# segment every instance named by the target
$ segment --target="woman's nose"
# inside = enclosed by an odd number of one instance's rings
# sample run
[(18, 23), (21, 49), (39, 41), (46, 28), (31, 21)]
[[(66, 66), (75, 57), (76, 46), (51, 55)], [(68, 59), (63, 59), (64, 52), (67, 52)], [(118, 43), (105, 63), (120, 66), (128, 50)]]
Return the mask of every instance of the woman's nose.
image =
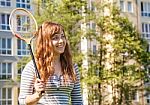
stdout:
[(63, 40), (60, 36), (59, 41), (60, 44), (61, 42), (62, 44)]

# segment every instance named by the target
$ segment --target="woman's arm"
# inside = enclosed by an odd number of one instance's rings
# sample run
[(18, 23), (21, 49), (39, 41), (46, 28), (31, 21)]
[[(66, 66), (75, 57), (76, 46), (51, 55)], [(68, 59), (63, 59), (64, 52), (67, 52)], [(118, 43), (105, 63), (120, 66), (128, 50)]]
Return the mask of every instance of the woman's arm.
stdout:
[(37, 92), (34, 93), (34, 94), (26, 96), (25, 100), (25, 104), (28, 105), (36, 105), (39, 100), (41, 97), (41, 95)]
[[(25, 67), (22, 73), (21, 78), (20, 90), (19, 97), (19, 104), (22, 105), (34, 105), (38, 102), (41, 97), (40, 90), (38, 90), (38, 86), (39, 86), (43, 83), (39, 82), (41, 80), (37, 80), (37, 78), (35, 82), (35, 76), (34, 67), (32, 62), (29, 62)], [(39, 91), (34, 92), (33, 88), (37, 88), (35, 89)]]
[(74, 67), (76, 74), (77, 81), (75, 82), (74, 87), (71, 93), (71, 99), (72, 105), (83, 105), (83, 102), (81, 93), (80, 80), (80, 76), (79, 72), (78, 67), (76, 64)]

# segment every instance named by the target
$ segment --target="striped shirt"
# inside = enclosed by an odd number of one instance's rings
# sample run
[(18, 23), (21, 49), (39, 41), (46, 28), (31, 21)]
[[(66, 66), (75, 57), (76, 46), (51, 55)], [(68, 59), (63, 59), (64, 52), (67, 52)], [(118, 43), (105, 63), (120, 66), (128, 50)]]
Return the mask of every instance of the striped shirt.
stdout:
[[(46, 84), (45, 93), (38, 102), (37, 105), (70, 105), (70, 102), (73, 105), (83, 105), (82, 97), (81, 94), (80, 81), (80, 77), (77, 65), (74, 65), (74, 69), (76, 74), (77, 81), (74, 83), (70, 80), (67, 81), (67, 84), (63, 84), (64, 82), (63, 76), (57, 77), (59, 76), (54, 75), (50, 77), (49, 78)], [(19, 104), (22, 105), (26, 105), (25, 100), (25, 99), (27, 95), (31, 95), (33, 94), (33, 90), (35, 77), (35, 69), (32, 61), (30, 61), (25, 67), (22, 73), (21, 77), (20, 92), (18, 100), (19, 98)]]

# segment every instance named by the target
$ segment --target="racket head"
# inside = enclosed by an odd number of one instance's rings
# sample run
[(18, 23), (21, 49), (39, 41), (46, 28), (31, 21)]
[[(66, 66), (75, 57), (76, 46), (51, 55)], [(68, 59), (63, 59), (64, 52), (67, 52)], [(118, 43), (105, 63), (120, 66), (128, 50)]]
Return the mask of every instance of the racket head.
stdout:
[(12, 33), (14, 35), (18, 38), (25, 41), (25, 42), (29, 44), (31, 40), (35, 35), (35, 33), (38, 29), (38, 26), (36, 21), (34, 17), (31, 12), (30, 12), (27, 10), (23, 8), (17, 8), (13, 9), (10, 15), (9, 20), (9, 26)]

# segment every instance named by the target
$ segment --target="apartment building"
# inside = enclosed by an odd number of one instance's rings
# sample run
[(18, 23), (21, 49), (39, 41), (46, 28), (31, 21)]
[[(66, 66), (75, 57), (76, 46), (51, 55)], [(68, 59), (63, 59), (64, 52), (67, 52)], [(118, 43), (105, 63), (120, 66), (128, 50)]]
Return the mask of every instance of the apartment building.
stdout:
[[(19, 85), (17, 76), (20, 75), (21, 71), (19, 71), (17, 67), (17, 63), (21, 57), (30, 55), (29, 54), (29, 52), (26, 47), (27, 47), (25, 43), (22, 41), (15, 38), (10, 31), (8, 22), (9, 20), (9, 16), (12, 9), (19, 7), (25, 8), (32, 12), (33, 12), (34, 9), (33, 0), (0, 0), (0, 105), (18, 105), (18, 99)], [(150, 0), (114, 0), (118, 2), (118, 6), (119, 6), (122, 12), (121, 15), (130, 18), (130, 22), (131, 20), (137, 28), (141, 34), (141, 37), (147, 39), (149, 43), (149, 46), (147, 47), (147, 51), (150, 51)], [(84, 38), (81, 43), (81, 49), (83, 53), (87, 53), (89, 48), (92, 49), (93, 53), (96, 52), (97, 47), (96, 42), (97, 41), (88, 41), (88, 40)], [(141, 103), (144, 103), (144, 105), (149, 105), (150, 103), (150, 93), (149, 93), (145, 91), (144, 94), (145, 97), (141, 99), (140, 95), (141, 94), (137, 91), (135, 95), (135, 99), (133, 100), (135, 103), (137, 105)], [(84, 105), (88, 105), (87, 97), (88, 93), (87, 94), (88, 90), (85, 89), (83, 92), (85, 94), (83, 98), (84, 100)], [(83, 28), (85, 27), (92, 28), (92, 29), (96, 27), (94, 23), (91, 22), (83, 26)], [(86, 57), (85, 58), (82, 65), (86, 68), (87, 68), (88, 64)], [(94, 10), (95, 9), (92, 4), (92, 0), (87, 0), (89, 3), (89, 7)], [(150, 73), (150, 66), (147, 70), (148, 73)], [(150, 84), (146, 82), (145, 86), (149, 86)]]
[(21, 57), (22, 58), (24, 56), (28, 56), (29, 54), (29, 52), (26, 45), (23, 41), (19, 40), (16, 40), (18, 39), (14, 37), (10, 31), (9, 24), (9, 19), (10, 13), (13, 9), (18, 7), (25, 8), (32, 12), (33, 12), (34, 9), (33, 0), (0, 0), (0, 105), (18, 105), (18, 94), (19, 90), (18, 75), (20, 75), (21, 72), (20, 71), (18, 67), (17, 69), (17, 63)]
[[(120, 8), (122, 12), (121, 15), (129, 18), (130, 21), (136, 26), (138, 31), (140, 32), (141, 38), (143, 38), (147, 40), (149, 44), (147, 48), (147, 51), (150, 52), (150, 0), (120, 0), (119, 3)], [(142, 104), (146, 105), (150, 105), (150, 93), (148, 91), (144, 91), (143, 96), (145, 97), (142, 97), (140, 92), (138, 90), (135, 95), (135, 97), (133, 101), (135, 102), (135, 105), (139, 105), (137, 104), (144, 105)], [(150, 86), (150, 83), (148, 82), (144, 84), (146, 88)], [(147, 73), (150, 74), (150, 67), (147, 68)]]
[[(124, 17), (128, 17), (128, 18), (132, 23), (133, 21), (133, 25), (136, 26), (137, 30), (140, 32), (141, 38), (145, 38), (148, 41), (149, 45), (146, 50), (150, 52), (150, 0), (97, 0), (101, 2), (107, 1), (112, 2), (116, 2), (118, 6), (121, 10), (121, 15)], [(96, 41), (90, 41), (84, 38), (84, 39), (81, 40), (81, 50), (85, 55), (85, 59), (83, 61), (83, 65), (87, 70), (88, 68), (88, 60), (86, 56), (87, 56), (88, 49), (90, 49), (94, 52), (95, 52), (97, 48), (97, 44)], [(147, 91), (142, 92), (138, 91), (136, 91), (133, 98), (133, 104), (136, 105), (150, 105), (150, 93)], [(92, 22), (91, 22), (87, 24), (82, 26), (84, 30), (85, 27), (91, 29), (96, 28), (95, 24)], [(89, 105), (87, 104), (88, 90), (84, 89), (86, 90), (83, 90), (84, 95), (83, 96), (84, 101), (84, 105)], [(90, 8), (92, 9), (90, 10), (95, 10), (95, 8), (93, 4), (92, 6), (92, 2), (96, 1), (94, 0), (87, 0)], [(148, 82), (144, 84), (145, 87), (149, 87), (150, 85), (150, 83)], [(150, 67), (147, 68), (147, 72), (150, 76)], [(94, 105), (98, 105), (96, 102)]]

